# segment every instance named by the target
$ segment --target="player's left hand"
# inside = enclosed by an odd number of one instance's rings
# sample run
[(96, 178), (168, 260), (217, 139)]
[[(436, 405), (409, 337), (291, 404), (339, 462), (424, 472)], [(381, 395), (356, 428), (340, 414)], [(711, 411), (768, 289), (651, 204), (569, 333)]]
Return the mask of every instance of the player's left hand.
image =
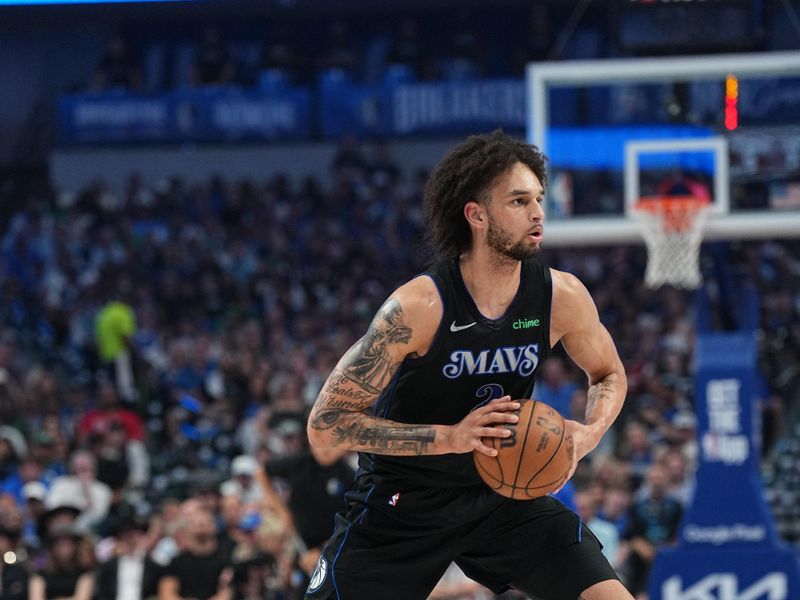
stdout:
[(572, 465), (568, 474), (559, 488), (553, 491), (552, 494), (558, 493), (574, 474), (576, 470), (578, 462), (598, 445), (599, 440), (594, 430), (590, 427), (573, 420), (564, 419), (565, 429), (565, 440), (568, 436), (572, 436), (574, 450)]

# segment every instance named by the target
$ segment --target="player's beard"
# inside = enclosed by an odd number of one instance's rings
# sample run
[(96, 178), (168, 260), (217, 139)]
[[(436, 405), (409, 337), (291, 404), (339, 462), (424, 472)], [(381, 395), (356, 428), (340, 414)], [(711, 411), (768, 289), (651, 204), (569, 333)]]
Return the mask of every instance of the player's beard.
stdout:
[(494, 219), (488, 215), (487, 244), (490, 249), (500, 256), (516, 261), (521, 261), (539, 254), (541, 250), (540, 245), (531, 244), (528, 240), (527, 234), (522, 240), (514, 243), (510, 234), (497, 225)]

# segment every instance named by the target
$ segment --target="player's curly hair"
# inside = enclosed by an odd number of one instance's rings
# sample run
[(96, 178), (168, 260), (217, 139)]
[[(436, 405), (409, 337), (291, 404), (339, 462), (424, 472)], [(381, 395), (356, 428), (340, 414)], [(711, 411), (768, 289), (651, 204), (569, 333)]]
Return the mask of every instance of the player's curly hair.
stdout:
[(484, 202), (488, 200), (488, 190), (495, 179), (518, 162), (527, 165), (538, 178), (542, 186), (546, 185), (545, 156), (534, 146), (516, 140), (499, 129), (490, 133), (471, 136), (454, 148), (439, 162), (425, 185), (423, 206), (425, 215), (427, 242), (440, 257), (455, 257), (469, 249), (471, 244), (471, 231), (463, 213), (464, 205), (470, 201)]

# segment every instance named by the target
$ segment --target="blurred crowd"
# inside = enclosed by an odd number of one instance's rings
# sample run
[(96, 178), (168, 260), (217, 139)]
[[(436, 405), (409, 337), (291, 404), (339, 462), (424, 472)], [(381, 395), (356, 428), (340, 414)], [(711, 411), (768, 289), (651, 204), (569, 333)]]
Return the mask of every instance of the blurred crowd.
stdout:
[[(193, 40), (175, 52), (184, 54), (171, 76), (158, 87), (252, 86), (257, 85), (271, 86), (309, 84), (328, 72), (357, 81), (389, 79), (416, 80), (475, 78), (487, 72), (484, 50), (477, 42), (478, 17), (464, 12), (459, 15), (450, 31), (444, 36), (425, 31), (416, 18), (410, 16), (400, 19), (386, 31), (377, 32), (371, 27), (337, 18), (323, 25), (307, 24), (315, 39), (311, 44), (299, 43), (292, 24), (276, 22), (270, 26), (264, 40), (259, 40), (250, 35), (226, 33), (214, 24), (203, 28)], [(142, 90), (152, 78), (145, 72), (148, 61), (144, 59), (157, 43), (133, 43), (132, 36), (119, 33), (111, 38), (95, 67), (89, 86), (92, 90)], [(520, 55), (518, 69), (532, 56)], [(168, 63), (170, 58), (158, 56)]]
[[(145, 182), (134, 176), (120, 193), (99, 182), (75, 193), (52, 189), (27, 200), (24, 210), (1, 214), (0, 259), (0, 598), (197, 598), (295, 598), (303, 591), (353, 475), (353, 457), (310, 451), (305, 438), (305, 415), (337, 359), (365, 330), (375, 310), (396, 285), (423, 270), (428, 257), (420, 240), (422, 173), (405, 173), (386, 146), (343, 145), (326, 180), (227, 181), (220, 175), (194, 186), (180, 180)], [(694, 330), (691, 294), (673, 289), (647, 290), (642, 282), (646, 258), (642, 247), (544, 251), (548, 264), (575, 274), (587, 285), (627, 367), (630, 393), (622, 416), (559, 496), (589, 524), (629, 588), (642, 593), (655, 549), (674, 541), (681, 515), (692, 495), (697, 452), (691, 366)], [(725, 261), (703, 259), (707, 277), (723, 266), (731, 277), (745, 278), (761, 291), (762, 371), (768, 386), (762, 400), (764, 459), (768, 469), (796, 470), (799, 431), (792, 431), (800, 385), (800, 244), (767, 242), (725, 245)], [(534, 394), (571, 418), (582, 419), (586, 403), (586, 378), (559, 352), (544, 365)], [(795, 513), (800, 493), (797, 477), (777, 476), (769, 490), (774, 504), (785, 509), (777, 524), (785, 538), (800, 544)], [(453, 570), (432, 596), (438, 598), (491, 598)], [(721, 315), (725, 295), (711, 293)]]

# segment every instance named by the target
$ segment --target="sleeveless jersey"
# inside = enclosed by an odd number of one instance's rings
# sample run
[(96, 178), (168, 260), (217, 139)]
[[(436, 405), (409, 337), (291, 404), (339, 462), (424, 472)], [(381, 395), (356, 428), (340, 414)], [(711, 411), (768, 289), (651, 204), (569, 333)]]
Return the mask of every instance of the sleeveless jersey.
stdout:
[[(488, 319), (480, 313), (463, 281), (458, 259), (441, 260), (425, 273), (437, 286), (443, 306), (441, 321), (429, 350), (424, 356), (404, 359), (394, 378), (374, 406), (376, 416), (403, 423), (453, 425), (461, 421), (471, 410), (501, 396), (510, 395), (512, 399), (529, 398), (533, 390), (535, 373), (550, 351), (550, 316), (552, 296), (552, 283), (549, 268), (538, 258), (523, 260), (517, 293), (503, 316), (497, 319)], [(481, 482), (474, 465), (472, 453), (426, 456), (394, 456), (360, 453), (359, 462), (362, 472), (371, 473), (377, 482), (395, 487), (399, 490), (421, 487), (452, 487), (473, 485)]]

